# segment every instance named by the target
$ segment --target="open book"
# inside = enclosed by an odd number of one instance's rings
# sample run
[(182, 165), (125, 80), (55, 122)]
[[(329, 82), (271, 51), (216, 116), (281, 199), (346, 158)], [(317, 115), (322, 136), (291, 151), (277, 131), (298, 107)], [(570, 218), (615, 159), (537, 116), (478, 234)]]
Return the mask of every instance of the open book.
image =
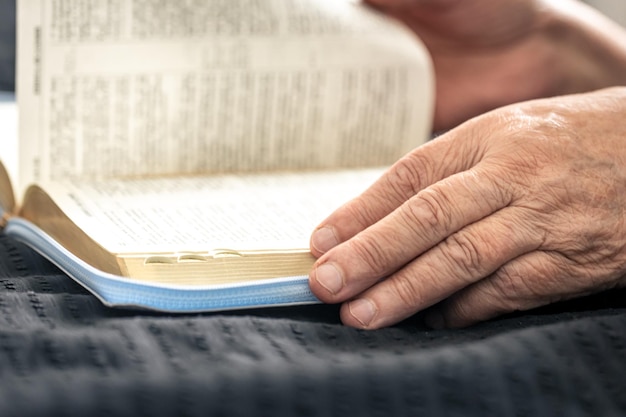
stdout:
[[(19, 239), (49, 259), (108, 305), (140, 307), (168, 311), (203, 311), (316, 302), (308, 287), (307, 276), (314, 260), (307, 247), (312, 229), (338, 206), (366, 189), (392, 162), (429, 138), (433, 104), (433, 83), (430, 59), (420, 42), (405, 28), (356, 2), (345, 0), (208, 0), (196, 2), (164, 2), (153, 0), (120, 0), (113, 2), (82, 0), (45, 1), (18, 0), (18, 111), (9, 105), (0, 108), (0, 201), (3, 233)], [(10, 131), (17, 112), (19, 116), (18, 135)]]

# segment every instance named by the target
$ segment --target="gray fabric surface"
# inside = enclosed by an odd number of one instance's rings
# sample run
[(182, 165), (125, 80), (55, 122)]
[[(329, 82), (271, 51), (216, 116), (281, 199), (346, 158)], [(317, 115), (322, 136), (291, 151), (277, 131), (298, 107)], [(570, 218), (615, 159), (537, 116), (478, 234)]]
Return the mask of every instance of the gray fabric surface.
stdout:
[(337, 307), (325, 305), (197, 315), (167, 315), (108, 309), (54, 267), (21, 244), (0, 235), (0, 416), (335, 416), (595, 416), (626, 416), (626, 292), (616, 291), (478, 325), (468, 329), (435, 331), (426, 329), (416, 317), (392, 328), (369, 332), (346, 328), (337, 322)]

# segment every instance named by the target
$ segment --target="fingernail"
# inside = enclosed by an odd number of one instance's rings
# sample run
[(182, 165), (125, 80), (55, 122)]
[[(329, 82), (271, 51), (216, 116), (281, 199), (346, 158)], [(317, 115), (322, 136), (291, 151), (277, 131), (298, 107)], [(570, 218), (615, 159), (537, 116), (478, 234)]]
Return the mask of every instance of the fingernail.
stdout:
[(438, 312), (428, 312), (424, 318), (424, 323), (429, 327), (435, 330), (440, 330), (445, 328), (445, 320), (442, 314)]
[(343, 280), (341, 275), (335, 266), (331, 264), (323, 264), (315, 269), (315, 277), (318, 283), (333, 295), (338, 293), (343, 286)]
[(377, 312), (377, 308), (375, 306), (370, 300), (366, 299), (358, 299), (349, 303), (348, 307), (351, 315), (364, 327), (368, 326), (375, 316)]
[(311, 238), (311, 243), (312, 247), (321, 253), (324, 253), (334, 247), (339, 243), (337, 238), (332, 228), (328, 227), (322, 227), (314, 232)]

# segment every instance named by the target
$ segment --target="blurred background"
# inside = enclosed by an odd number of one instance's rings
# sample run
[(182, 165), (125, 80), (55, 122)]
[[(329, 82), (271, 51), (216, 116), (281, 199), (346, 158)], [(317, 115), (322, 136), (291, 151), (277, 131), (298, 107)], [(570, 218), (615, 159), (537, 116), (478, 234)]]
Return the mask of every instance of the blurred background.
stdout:
[[(14, 67), (15, 45), (15, 0), (0, 0), (0, 91), (10, 91), (14, 89)], [(585, 1), (595, 7), (622, 25), (626, 26), (626, 1), (622, 0), (587, 0)]]
[(15, 0), (0, 0), (0, 91), (10, 91), (14, 89), (14, 67), (15, 45)]
[(586, 2), (601, 11), (608, 16), (622, 25), (626, 27), (626, 1), (622, 0), (586, 0)]

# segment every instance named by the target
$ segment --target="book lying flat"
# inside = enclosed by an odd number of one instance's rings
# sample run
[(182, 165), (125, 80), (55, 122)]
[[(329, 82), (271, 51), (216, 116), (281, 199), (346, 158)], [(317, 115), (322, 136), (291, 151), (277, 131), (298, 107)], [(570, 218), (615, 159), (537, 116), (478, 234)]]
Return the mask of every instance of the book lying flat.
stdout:
[(433, 104), (432, 67), (423, 45), (405, 28), (361, 4), (345, 0), (214, 0), (164, 3), (150, 0), (89, 3), (69, 0), (54, 5), (42, 1), (20, 0), (18, 4), (18, 103), (0, 103), (0, 208), (2, 232), (30, 245), (108, 305), (137, 307), (166, 311), (209, 311), (318, 302), (308, 288), (308, 274), (314, 262), (307, 243), (312, 229), (332, 211), (367, 188), (394, 161), (429, 138)]

